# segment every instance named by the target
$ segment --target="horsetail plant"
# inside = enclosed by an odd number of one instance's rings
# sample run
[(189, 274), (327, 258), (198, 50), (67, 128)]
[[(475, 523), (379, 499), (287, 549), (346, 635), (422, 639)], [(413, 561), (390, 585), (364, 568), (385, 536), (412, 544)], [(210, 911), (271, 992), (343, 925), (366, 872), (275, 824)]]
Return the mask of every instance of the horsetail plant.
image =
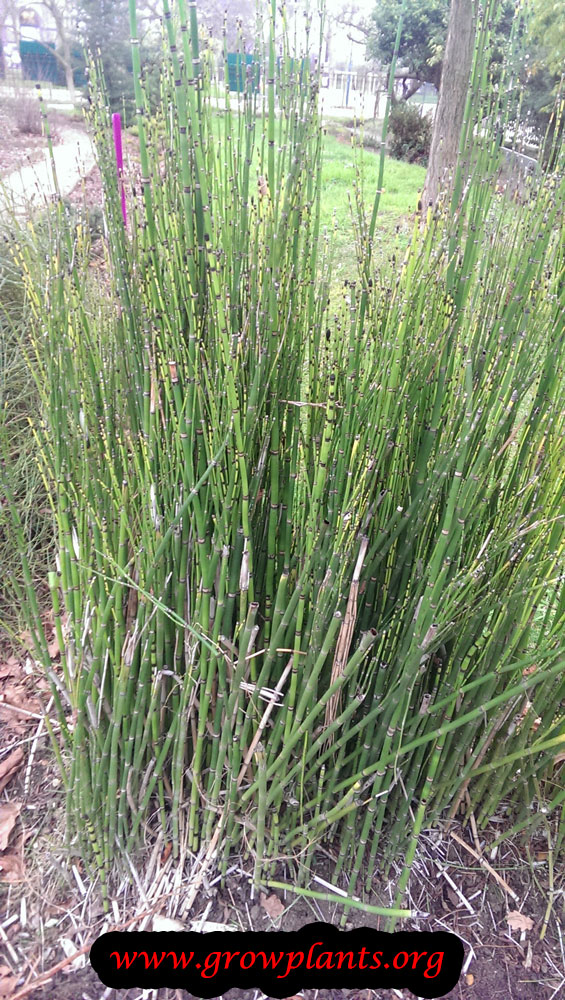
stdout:
[[(253, 69), (241, 93), (219, 100), (200, 53), (195, 3), (162, 4), (169, 57), (162, 69), (160, 104), (152, 114), (141, 81), (134, 0), (130, 2), (140, 162), (127, 191), (127, 229), (112, 154), (110, 116), (94, 66), (92, 120), (105, 193), (106, 274), (93, 307), (88, 236), (71, 232), (60, 209), (53, 223), (54, 250), (26, 291), (34, 314), (28, 356), (43, 408), (34, 426), (57, 529), (57, 564), (48, 577), (62, 670), (52, 669), (30, 576), (26, 603), (37, 640), (35, 653), (52, 682), (61, 729), (55, 740), (67, 789), (69, 836), (107, 879), (120, 852), (136, 849), (148, 824), (160, 824), (177, 857), (214, 844), (221, 867), (244, 842), (252, 852), (255, 885), (271, 884), (280, 857), (294, 861), (297, 884), (306, 882), (320, 842), (334, 840), (337, 873), (347, 873), (348, 900), (405, 855), (398, 885), (398, 913), (421, 829), (463, 802), (483, 826), (504, 799), (515, 812), (517, 830), (565, 744), (563, 505), (565, 378), (563, 367), (563, 158), (519, 206), (494, 194), (495, 148), (473, 124), (483, 97), (478, 52), (464, 150), (473, 150), (451, 205), (417, 226), (404, 262), (389, 278), (378, 276), (371, 250), (379, 215), (357, 220), (362, 266), (340, 302), (329, 296), (332, 255), (318, 254), (323, 138), (318, 105), (318, 74), (297, 60), (284, 31), (280, 58), (276, 52), (279, 11), (272, 0), (265, 34), (258, 30)], [(36, 274), (26, 244), (15, 242), (14, 255)]]

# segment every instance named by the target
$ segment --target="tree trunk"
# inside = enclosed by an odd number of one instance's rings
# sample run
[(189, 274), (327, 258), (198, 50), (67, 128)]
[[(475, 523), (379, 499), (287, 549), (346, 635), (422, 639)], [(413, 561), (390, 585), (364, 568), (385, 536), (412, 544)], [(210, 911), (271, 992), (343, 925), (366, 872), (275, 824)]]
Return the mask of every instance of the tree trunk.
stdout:
[[(65, 3), (57, 0), (44, 0), (44, 4), (50, 12), (55, 22), (56, 27), (58, 44), (54, 54), (63, 68), (65, 75), (66, 86), (69, 91), (71, 102), (75, 102), (75, 92), (72, 49), (72, 32), (65, 18)], [(70, 4), (67, 12), (70, 17)]]
[(72, 66), (67, 65), (65, 68), (66, 84), (69, 94), (71, 102), (74, 104), (75, 100), (75, 96), (74, 74)]
[(440, 191), (449, 191), (453, 181), (458, 155), (461, 131), (472, 63), (475, 33), (474, 0), (451, 0), (446, 47), (442, 70), (439, 98), (434, 123), (428, 168), (422, 199), (422, 209), (425, 214), (430, 205), (435, 205)]
[(62, 54), (65, 72), (66, 84), (70, 97), (70, 99), (74, 105), (75, 99), (75, 90), (73, 64), (70, 41), (66, 35), (62, 39)]

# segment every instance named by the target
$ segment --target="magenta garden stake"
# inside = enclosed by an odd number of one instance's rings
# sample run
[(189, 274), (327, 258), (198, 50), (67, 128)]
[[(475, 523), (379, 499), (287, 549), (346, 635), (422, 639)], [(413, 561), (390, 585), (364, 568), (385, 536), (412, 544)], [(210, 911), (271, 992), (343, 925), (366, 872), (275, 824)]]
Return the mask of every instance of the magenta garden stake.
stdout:
[(115, 112), (112, 116), (113, 135), (118, 175), (121, 198), (121, 205), (124, 224), (127, 224), (127, 219), (125, 193), (123, 181), (123, 154), (122, 145), (121, 122), (121, 115)]

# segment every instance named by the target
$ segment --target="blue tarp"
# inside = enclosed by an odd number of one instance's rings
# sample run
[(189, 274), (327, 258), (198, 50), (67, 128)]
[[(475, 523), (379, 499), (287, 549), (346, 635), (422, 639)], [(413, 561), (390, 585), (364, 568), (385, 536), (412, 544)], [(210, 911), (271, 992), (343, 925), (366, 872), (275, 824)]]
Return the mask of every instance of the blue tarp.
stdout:
[(260, 75), (260, 68), (258, 60), (252, 55), (239, 53), (228, 53), (227, 58), (227, 62), (229, 86), (230, 91), (240, 93), (247, 89), (254, 93), (258, 88)]
[[(20, 40), (20, 55), (22, 66), (22, 73), (25, 79), (65, 86), (66, 82), (64, 67), (55, 55), (55, 44), (36, 41)], [(85, 85), (84, 68), (81, 66), (73, 71), (74, 85), (79, 87)], [(82, 50), (73, 48), (72, 55), (77, 62), (84, 62)]]

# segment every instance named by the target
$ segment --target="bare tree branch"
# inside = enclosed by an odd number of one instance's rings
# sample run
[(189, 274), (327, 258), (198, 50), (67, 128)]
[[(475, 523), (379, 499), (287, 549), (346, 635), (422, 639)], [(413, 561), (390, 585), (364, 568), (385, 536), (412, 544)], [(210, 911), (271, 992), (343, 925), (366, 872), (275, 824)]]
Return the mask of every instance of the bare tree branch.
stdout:
[[(369, 36), (370, 31), (364, 22), (358, 23), (359, 22), (354, 22), (348, 19), (344, 19), (339, 16), (335, 18), (336, 22), (346, 27), (352, 28), (362, 34), (365, 38)], [(361, 45), (361, 39), (356, 40)]]

